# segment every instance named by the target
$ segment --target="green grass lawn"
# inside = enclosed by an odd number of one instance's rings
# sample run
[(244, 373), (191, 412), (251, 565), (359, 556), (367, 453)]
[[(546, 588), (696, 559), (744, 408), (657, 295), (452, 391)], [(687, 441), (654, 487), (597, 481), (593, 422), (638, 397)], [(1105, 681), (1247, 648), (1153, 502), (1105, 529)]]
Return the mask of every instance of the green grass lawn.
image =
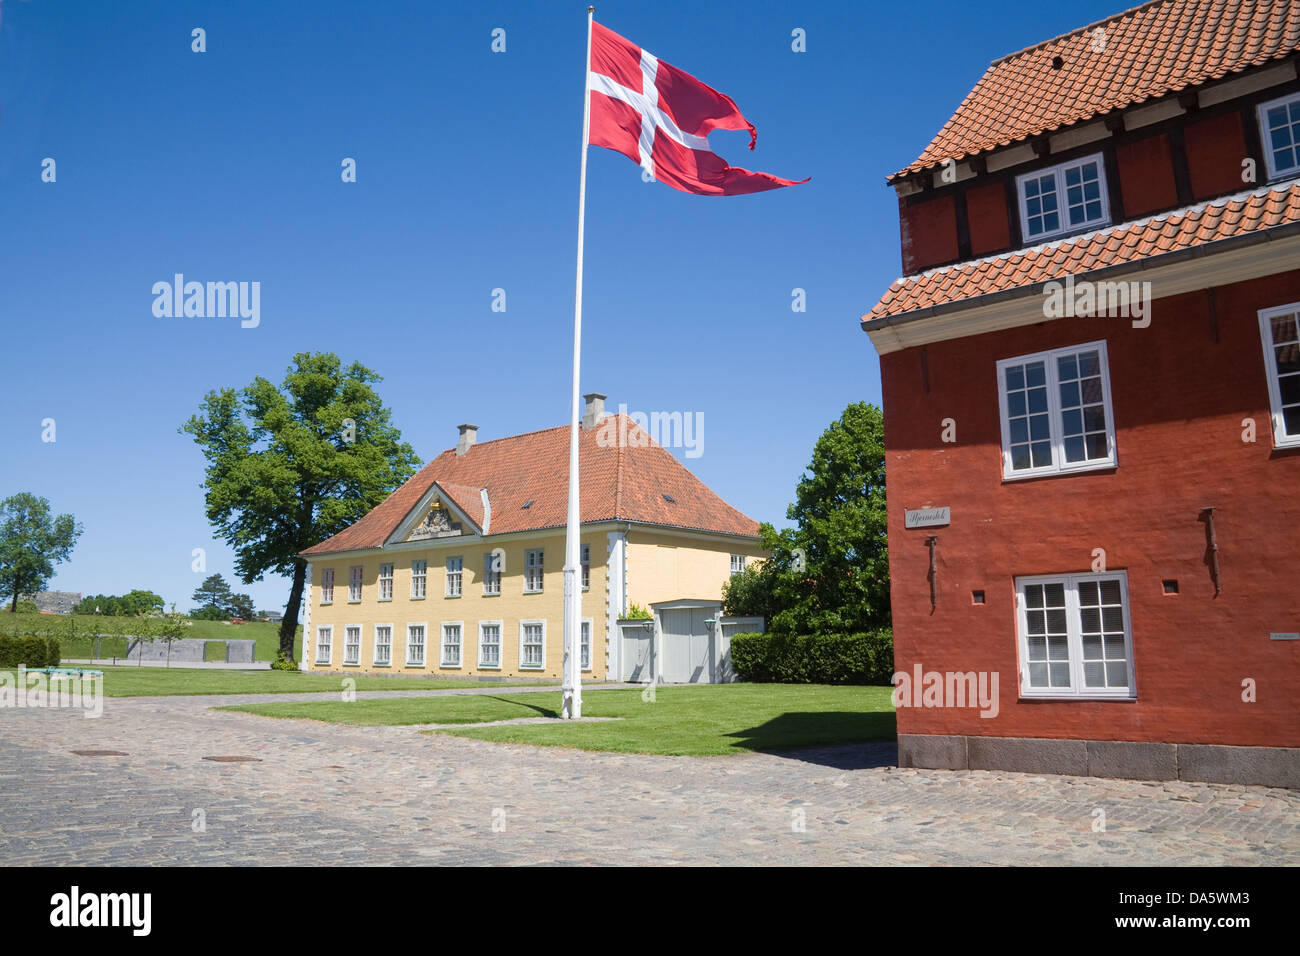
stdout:
[[(341, 692), (343, 676), (273, 671), (208, 670), (109, 665), (98, 669), (104, 671), (103, 693), (109, 697), (166, 696), (270, 693)], [(371, 677), (355, 675), (356, 690), (422, 690), (493, 686), (489, 682), (448, 680), (416, 677)]]
[[(896, 732), (890, 687), (758, 684), (726, 684), (660, 687), (653, 702), (644, 700), (640, 690), (585, 690), (583, 697), (583, 716), (623, 718), (611, 722), (505, 726), (433, 731), (491, 741), (573, 747), (587, 750), (699, 756), (893, 739)], [(268, 716), (304, 718), (357, 725), (483, 722), (533, 716), (558, 717), (560, 693), (510, 695), (255, 705), (231, 708)]]

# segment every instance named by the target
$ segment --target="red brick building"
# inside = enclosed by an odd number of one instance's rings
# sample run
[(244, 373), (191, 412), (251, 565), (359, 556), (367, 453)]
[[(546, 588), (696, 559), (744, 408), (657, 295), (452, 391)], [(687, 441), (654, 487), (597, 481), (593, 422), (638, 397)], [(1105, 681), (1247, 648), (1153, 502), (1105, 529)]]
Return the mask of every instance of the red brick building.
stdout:
[(861, 323), (880, 356), (885, 419), (892, 594), (901, 764), (905, 766), (1012, 770), (1300, 786), (1300, 321), (1300, 3), (1160, 0), (995, 61), (916, 161), (887, 179), (898, 194), (903, 272)]

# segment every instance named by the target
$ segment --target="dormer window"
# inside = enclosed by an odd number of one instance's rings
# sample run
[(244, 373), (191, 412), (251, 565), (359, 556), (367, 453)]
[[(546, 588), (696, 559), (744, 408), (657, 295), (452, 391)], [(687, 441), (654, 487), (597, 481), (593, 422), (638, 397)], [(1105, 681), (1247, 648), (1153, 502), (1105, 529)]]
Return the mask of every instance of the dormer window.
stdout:
[(1293, 95), (1261, 104), (1258, 109), (1265, 155), (1270, 180), (1300, 173), (1300, 94)]
[(1102, 158), (1099, 153), (1085, 158), (1017, 177), (1022, 233), (1026, 242), (1046, 239), (1074, 232), (1086, 227), (1108, 223), (1109, 215)]

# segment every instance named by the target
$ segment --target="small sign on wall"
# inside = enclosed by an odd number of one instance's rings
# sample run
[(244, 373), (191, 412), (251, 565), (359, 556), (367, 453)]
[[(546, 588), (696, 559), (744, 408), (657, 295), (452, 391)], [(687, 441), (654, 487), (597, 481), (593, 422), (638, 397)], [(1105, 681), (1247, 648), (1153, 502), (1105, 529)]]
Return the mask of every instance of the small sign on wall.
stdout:
[(1275, 632), (1270, 634), (1270, 640), (1281, 641), (1292, 640), (1290, 641), (1300, 640), (1300, 633), (1281, 633)]
[(946, 526), (950, 524), (950, 507), (945, 507), (905, 510), (905, 529)]

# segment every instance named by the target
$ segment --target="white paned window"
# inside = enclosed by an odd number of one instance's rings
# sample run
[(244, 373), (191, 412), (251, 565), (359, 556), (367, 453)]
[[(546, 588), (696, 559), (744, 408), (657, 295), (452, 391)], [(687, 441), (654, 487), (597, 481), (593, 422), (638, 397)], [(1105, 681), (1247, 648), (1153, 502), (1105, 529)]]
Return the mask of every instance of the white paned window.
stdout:
[(540, 621), (520, 622), (520, 669), (542, 669), (544, 664), (545, 623)]
[(583, 589), (589, 589), (590, 585), (590, 545), (582, 545), (580, 553), (581, 573), (581, 585)]
[(461, 622), (454, 622), (442, 624), (441, 661), (441, 667), (461, 667), (462, 634), (463, 626)]
[(543, 591), (543, 563), (544, 551), (539, 549), (525, 551), (525, 593)]
[(1274, 179), (1300, 172), (1300, 94), (1293, 95), (1261, 104), (1258, 108), (1262, 142), (1267, 164), (1269, 178)]
[(1098, 342), (997, 362), (1002, 434), (1004, 478), (1011, 478), (1107, 467), (1115, 465), (1115, 441), (1105, 342)]
[(362, 566), (350, 566), (349, 583), (349, 602), (352, 603), (360, 602), (362, 598), (362, 578), (363, 570)]
[(393, 574), (394, 568), (393, 564), (380, 564), (378, 583), (378, 601), (391, 601), (393, 597)]
[(1022, 235), (1026, 242), (1044, 239), (1078, 230), (1085, 227), (1102, 225), (1110, 221), (1103, 163), (1100, 153), (1088, 157), (1019, 176), (1017, 182), (1020, 204)]
[(462, 583), (463, 561), (462, 557), (449, 557), (446, 561), (446, 587), (445, 592), (447, 597), (460, 597), (462, 593)]
[(318, 627), (315, 663), (327, 665), (331, 663), (332, 647), (332, 627), (328, 626)]
[(1272, 416), (1275, 446), (1300, 446), (1300, 302), (1261, 311), (1259, 317)]
[(423, 560), (412, 561), (411, 591), (410, 595), (412, 599), (424, 599), (426, 595), (427, 573), (427, 562)]
[(392, 624), (383, 624), (375, 626), (375, 633), (373, 661), (376, 666), (387, 666), (391, 664)]
[(730, 557), (730, 573), (733, 575), (741, 574), (745, 569), (745, 555), (733, 554)]
[(1133, 659), (1127, 595), (1127, 578), (1123, 572), (1061, 576), (1039, 576), (1016, 579), (1022, 695), (1031, 696), (1134, 697), (1135, 693), (1132, 664)]
[(501, 637), (502, 621), (479, 622), (479, 666), (486, 668), (501, 668)]
[(426, 624), (407, 624), (407, 646), (406, 657), (408, 666), (425, 666), (425, 642)]
[(580, 637), (580, 669), (584, 671), (592, 671), (592, 621), (588, 619), (581, 622)]
[(334, 575), (335, 573), (333, 569), (327, 569), (323, 571), (321, 590), (321, 605), (333, 604), (334, 586)]
[(360, 663), (361, 626), (347, 626), (345, 630), (344, 665), (356, 665)]
[(497, 595), (501, 593), (502, 569), (503, 557), (497, 553), (490, 553), (485, 555), (484, 568), (483, 591), (484, 595)]

